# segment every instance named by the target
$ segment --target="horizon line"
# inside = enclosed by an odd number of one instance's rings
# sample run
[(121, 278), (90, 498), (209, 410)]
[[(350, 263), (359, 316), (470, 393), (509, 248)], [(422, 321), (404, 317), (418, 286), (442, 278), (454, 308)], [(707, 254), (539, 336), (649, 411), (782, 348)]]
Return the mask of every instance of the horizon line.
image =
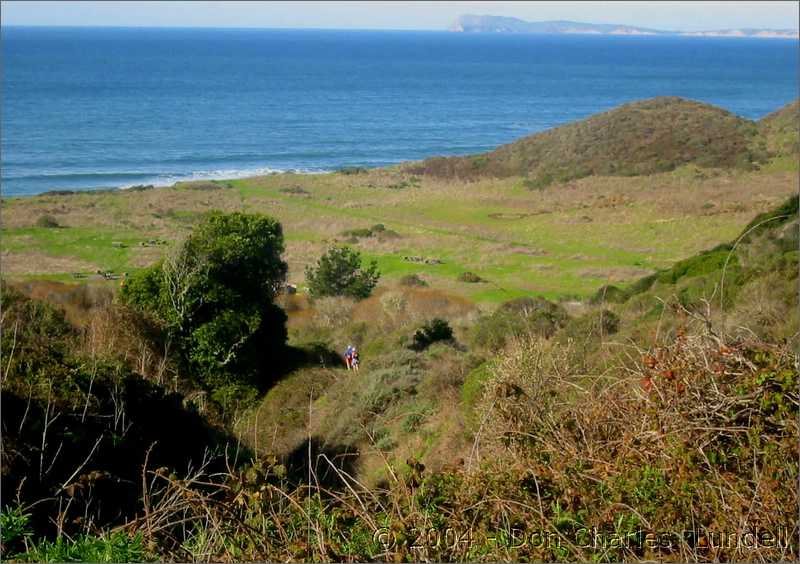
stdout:
[(243, 30), (272, 30), (276, 29), (291, 30), (316, 30), (349, 31), (429, 31), (433, 32), (448, 31), (447, 28), (367, 28), (361, 27), (357, 28), (319, 27), (257, 26), (222, 26), (200, 25), (161, 25), (157, 24), (135, 25), (92, 24), (7, 24), (0, 23), (0, 28), (57, 28), (64, 29), (68, 28), (121, 29), (220, 29)]
[[(439, 28), (409, 28), (325, 27), (269, 26), (223, 26), (201, 25), (162, 25), (156, 24), (134, 25), (92, 24), (35, 24), (21, 23), (5, 24), (0, 21), (0, 29), (21, 28), (64, 29), (196, 29), (223, 30), (266, 30), (331, 31), (376, 31), (399, 32), (433, 32), (458, 33), (462, 35), (540, 35), (595, 36), (595, 34), (569, 33), (488, 32), (454, 32), (447, 27)], [(707, 29), (698, 31), (682, 30), (660, 30), (664, 35), (683, 36), (698, 38), (720, 39), (725, 37), (696, 36), (692, 34), (700, 33), (747, 30), (781, 31), (800, 32), (800, 28), (732, 27), (727, 28)], [(766, 37), (750, 36), (744, 37), (728, 37), (740, 39), (762, 39)], [(573, 21), (571, 20), (543, 20), (529, 23), (545, 23), (551, 21)], [(628, 24), (611, 24), (632, 27), (644, 27)], [(600, 36), (627, 37), (606, 34)], [(768, 39), (798, 39), (777, 37)], [(576, 22), (572, 22), (594, 25), (589, 22)]]

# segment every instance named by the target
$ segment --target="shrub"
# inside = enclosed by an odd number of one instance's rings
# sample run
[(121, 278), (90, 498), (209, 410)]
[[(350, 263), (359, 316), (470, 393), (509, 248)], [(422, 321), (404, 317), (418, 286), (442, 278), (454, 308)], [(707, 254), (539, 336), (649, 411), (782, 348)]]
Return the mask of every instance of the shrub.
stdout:
[(401, 286), (414, 287), (427, 287), (428, 283), (416, 274), (410, 274), (400, 278), (399, 283)]
[(468, 283), (477, 283), (484, 282), (484, 279), (472, 272), (467, 271), (462, 273), (458, 276), (458, 281)]
[(179, 188), (201, 191), (212, 191), (222, 189), (227, 187), (226, 185), (215, 181), (190, 181), (177, 184)]
[(123, 285), (120, 296), (122, 300), (154, 315), (162, 321), (175, 341), (184, 361), (207, 387), (212, 389), (230, 384), (260, 384), (261, 368), (271, 363), (266, 360), (272, 355), (279, 355), (286, 341), (285, 313), (273, 303), (285, 280), (287, 265), (280, 257), (284, 249), (282, 227), (276, 220), (262, 215), (237, 213), (227, 214), (215, 212), (199, 225), (174, 254), (158, 264), (133, 275)]
[(285, 187), (278, 190), (283, 193), (292, 194), (296, 195), (307, 196), (311, 194), (309, 191), (299, 186), (292, 186), (288, 187)]
[(318, 260), (317, 265), (306, 269), (306, 279), (312, 297), (337, 296), (348, 296), (358, 299), (363, 299), (369, 296), (379, 280), (380, 275), (377, 268), (377, 263), (373, 260), (367, 267), (362, 267), (362, 263), (360, 253), (348, 247), (332, 247)]
[(423, 412), (413, 412), (406, 417), (403, 421), (401, 425), (402, 430), (406, 433), (412, 433), (417, 431), (422, 425), (425, 421), (427, 415)]
[(38, 218), (36, 222), (36, 226), (42, 228), (57, 228), (61, 226), (56, 219), (50, 215), (43, 215)]
[(588, 313), (582, 316), (571, 320), (564, 326), (563, 333), (567, 339), (571, 339), (579, 343), (587, 344), (594, 342), (607, 336), (615, 334), (619, 330), (620, 320), (618, 316), (613, 312), (606, 309), (600, 310)]
[(398, 233), (392, 230), (386, 229), (385, 225), (381, 224), (377, 224), (367, 228), (358, 228), (344, 231), (340, 234), (344, 237), (347, 237), (349, 242), (356, 243), (359, 238), (368, 238), (375, 237), (380, 240), (395, 239), (401, 237)]
[(368, 172), (368, 168), (357, 166), (347, 166), (341, 168), (337, 171), (339, 174), (348, 175), (353, 175), (364, 174)]
[(375, 442), (375, 446), (378, 450), (386, 452), (391, 450), (395, 448), (397, 444), (387, 429), (381, 429), (374, 438)]
[(614, 303), (622, 303), (626, 300), (627, 296), (626, 292), (617, 286), (611, 285), (604, 285), (589, 299), (589, 304)]
[(544, 337), (550, 337), (567, 322), (568, 316), (563, 307), (540, 297), (524, 297), (505, 302), (491, 315), (482, 319), (475, 327), (473, 334), (473, 340), (476, 345), (493, 349), (502, 348), (510, 338), (528, 335), (536, 335)]
[(25, 512), (19, 507), (5, 507), (0, 513), (0, 539), (5, 552), (12, 544), (29, 539), (31, 535), (29, 523), (31, 515)]
[(435, 318), (416, 330), (413, 336), (413, 341), (411, 346), (412, 350), (421, 351), (425, 349), (435, 342), (444, 341), (449, 341), (453, 339), (453, 330), (445, 319)]

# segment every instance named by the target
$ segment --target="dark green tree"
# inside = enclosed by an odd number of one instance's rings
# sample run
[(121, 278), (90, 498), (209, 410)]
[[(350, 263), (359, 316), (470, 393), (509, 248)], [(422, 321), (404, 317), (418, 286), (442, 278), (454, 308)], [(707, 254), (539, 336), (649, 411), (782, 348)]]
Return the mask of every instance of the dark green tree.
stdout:
[(359, 299), (368, 298), (380, 278), (376, 261), (372, 261), (366, 267), (362, 267), (362, 260), (359, 252), (349, 247), (332, 247), (320, 258), (315, 266), (306, 268), (306, 278), (310, 293), (314, 297), (337, 296), (347, 296)]
[(280, 258), (285, 246), (280, 222), (263, 215), (238, 213), (226, 214), (215, 212), (207, 217), (175, 252), (161, 262), (130, 277), (123, 286), (121, 293), (123, 301), (150, 312), (163, 322), (187, 365), (207, 387), (226, 397), (233, 395), (231, 389), (261, 385), (265, 367), (274, 365), (286, 342), (285, 313), (273, 303), (285, 280), (288, 265)]
[(446, 320), (439, 318), (434, 318), (415, 331), (410, 349), (420, 351), (424, 350), (434, 343), (441, 341), (452, 341), (453, 337), (453, 330)]

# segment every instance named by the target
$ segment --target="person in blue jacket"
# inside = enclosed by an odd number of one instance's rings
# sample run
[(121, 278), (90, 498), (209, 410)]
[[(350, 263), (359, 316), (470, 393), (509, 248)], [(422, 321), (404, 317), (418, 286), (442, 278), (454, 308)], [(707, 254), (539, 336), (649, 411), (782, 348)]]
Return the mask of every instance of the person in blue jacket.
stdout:
[(354, 345), (348, 345), (344, 353), (344, 358), (347, 369), (350, 370), (353, 368), (353, 354), (355, 351)]

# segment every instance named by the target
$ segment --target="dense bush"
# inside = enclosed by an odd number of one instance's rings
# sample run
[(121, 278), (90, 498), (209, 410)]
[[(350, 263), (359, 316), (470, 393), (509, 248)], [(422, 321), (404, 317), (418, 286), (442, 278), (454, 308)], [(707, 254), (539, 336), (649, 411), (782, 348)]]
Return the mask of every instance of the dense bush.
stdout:
[(458, 281), (462, 282), (471, 283), (478, 283), (483, 282), (485, 280), (478, 275), (472, 272), (467, 271), (462, 273), (458, 276)]
[(37, 219), (36, 224), (37, 227), (46, 228), (57, 228), (61, 226), (54, 217), (50, 215), (42, 215)]
[(623, 303), (627, 298), (626, 292), (622, 289), (614, 285), (603, 285), (590, 299), (589, 304), (616, 303)]
[(454, 332), (446, 320), (439, 318), (434, 318), (415, 331), (411, 348), (414, 350), (420, 351), (425, 349), (435, 342), (452, 340)]
[(620, 325), (620, 320), (617, 314), (607, 309), (600, 309), (570, 320), (564, 327), (558, 339), (567, 340), (571, 340), (583, 347), (590, 348), (598, 343), (605, 338), (618, 332)]
[(81, 535), (69, 540), (64, 536), (60, 536), (53, 543), (45, 539), (38, 541), (34, 540), (34, 532), (30, 525), (31, 514), (23, 511), (19, 506), (13, 507), (6, 506), (0, 513), (0, 528), (4, 559), (22, 562), (134, 562), (147, 560), (142, 544), (142, 534), (130, 536), (123, 532), (115, 532), (103, 536)]
[(477, 323), (473, 332), (473, 341), (476, 345), (492, 349), (498, 349), (503, 347), (510, 338), (528, 335), (537, 335), (545, 337), (549, 337), (567, 322), (568, 316), (563, 307), (540, 297), (524, 297), (505, 302), (492, 315), (485, 317)]
[(348, 237), (350, 242), (357, 242), (361, 238), (378, 238), (379, 240), (394, 239), (401, 237), (397, 232), (386, 228), (384, 224), (376, 224), (368, 228), (358, 228), (344, 231), (340, 234), (345, 237)]
[(417, 274), (411, 274), (402, 277), (399, 281), (399, 285), (410, 287), (425, 287), (429, 284), (424, 280)]
[(262, 215), (213, 213), (196, 229), (174, 254), (162, 262), (130, 277), (121, 288), (121, 299), (154, 315), (164, 323), (178, 348), (183, 360), (209, 389), (226, 388), (263, 384), (264, 368), (276, 362), (286, 342), (285, 315), (273, 302), (285, 280), (287, 266), (280, 256), (284, 249), (282, 227), (273, 219)]
[(369, 171), (367, 168), (359, 166), (346, 166), (341, 168), (337, 171), (339, 174), (348, 175), (352, 175), (365, 174)]
[(360, 253), (348, 247), (332, 247), (320, 258), (315, 266), (306, 268), (306, 278), (310, 293), (313, 297), (336, 296), (347, 296), (359, 299), (368, 298), (379, 279), (380, 275), (377, 268), (377, 264), (374, 260), (367, 266), (363, 268)]
[[(119, 357), (107, 354), (100, 348), (86, 351), (82, 331), (68, 322), (60, 309), (46, 302), (30, 299), (3, 284), (0, 324), (0, 350), (3, 360), (0, 401), (3, 416), (2, 491), (11, 493), (24, 512), (3, 507), (0, 524), (4, 557), (33, 548), (29, 539), (47, 537), (57, 532), (71, 537), (132, 519), (140, 508), (139, 503), (142, 465), (146, 457), (152, 466), (183, 470), (197, 463), (228, 440), (226, 436), (208, 422), (214, 414), (206, 410), (205, 417), (185, 407), (182, 396), (144, 379)], [(35, 543), (43, 551), (20, 559), (65, 561), (66, 550), (80, 550), (72, 546)], [(92, 344), (103, 340), (101, 328), (92, 335)], [(95, 548), (102, 549), (102, 544), (94, 543)]]

